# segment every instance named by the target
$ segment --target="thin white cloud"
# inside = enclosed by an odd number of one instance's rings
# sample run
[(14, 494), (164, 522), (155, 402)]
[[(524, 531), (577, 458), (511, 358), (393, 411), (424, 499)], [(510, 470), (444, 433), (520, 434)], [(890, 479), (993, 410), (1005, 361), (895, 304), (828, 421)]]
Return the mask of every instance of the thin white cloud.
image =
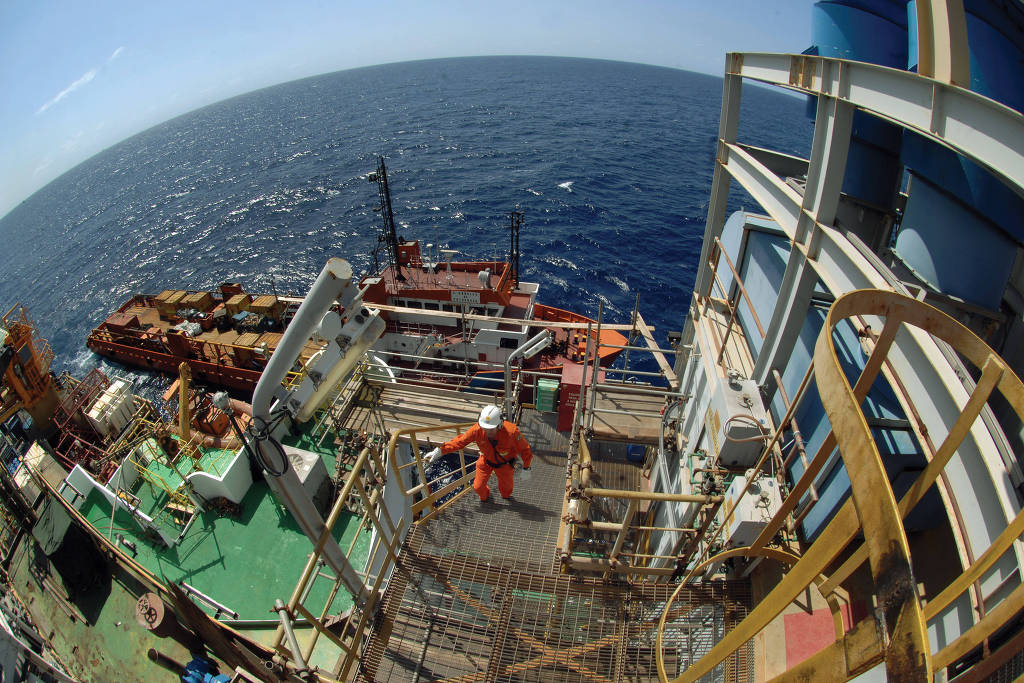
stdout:
[(82, 76), (59, 93), (52, 99), (40, 107), (36, 113), (41, 114), (62, 100), (76, 90), (92, 81), (98, 73), (98, 69), (94, 68), (88, 71)]
[(42, 160), (36, 167), (33, 171), (33, 175), (36, 176), (40, 174), (53, 164), (53, 159), (48, 157)]
[(121, 55), (124, 50), (124, 46), (118, 46), (104, 63), (102, 67), (94, 67), (88, 71), (68, 86), (49, 101), (44, 104), (37, 110), (36, 114), (42, 114), (72, 93), (90, 82), (97, 76), (101, 68), (105, 67), (111, 63)]

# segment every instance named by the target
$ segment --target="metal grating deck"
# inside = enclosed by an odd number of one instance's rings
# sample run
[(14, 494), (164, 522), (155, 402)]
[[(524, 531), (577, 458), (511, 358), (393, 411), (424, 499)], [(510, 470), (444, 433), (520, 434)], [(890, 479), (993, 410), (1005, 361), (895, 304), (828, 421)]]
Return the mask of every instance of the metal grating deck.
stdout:
[[(360, 664), (359, 681), (656, 681), (655, 644), (657, 622), (674, 584), (629, 585), (559, 574), (555, 551), (565, 487), (565, 449), (548, 418), (531, 413), (521, 425), (535, 452), (534, 475), (527, 486), (517, 482), (512, 501), (501, 501), (492, 477), (490, 501), (482, 505), (471, 491), (435, 520), (413, 528), (403, 546), (398, 567), (388, 587)], [(676, 601), (666, 633), (666, 665), (672, 677), (713, 646), (723, 633), (747, 613), (749, 584), (736, 582), (689, 590)], [(705, 680), (752, 680), (753, 669), (749, 654), (733, 656)]]

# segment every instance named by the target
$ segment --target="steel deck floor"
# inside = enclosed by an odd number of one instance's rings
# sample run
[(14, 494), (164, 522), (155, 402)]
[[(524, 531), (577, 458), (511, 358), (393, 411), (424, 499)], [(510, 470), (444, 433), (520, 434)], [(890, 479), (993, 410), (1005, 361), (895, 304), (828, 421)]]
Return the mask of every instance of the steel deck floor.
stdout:
[[(366, 681), (657, 681), (654, 653), (657, 621), (674, 584), (630, 585), (561, 574), (555, 553), (565, 491), (565, 439), (553, 429), (555, 415), (525, 414), (521, 427), (535, 451), (534, 475), (526, 485), (518, 481), (511, 501), (501, 501), (492, 476), (492, 499), (482, 505), (471, 491), (432, 521), (413, 527), (402, 548), (400, 563), (388, 587), (360, 665), (359, 680)], [(686, 590), (675, 604), (666, 634), (666, 666), (672, 677), (712, 646), (722, 633), (746, 614), (750, 587), (744, 581)], [(749, 680), (754, 671), (746, 656), (735, 656), (717, 669), (709, 680)], [(604, 462), (602, 472), (611, 479), (630, 479), (635, 466)]]

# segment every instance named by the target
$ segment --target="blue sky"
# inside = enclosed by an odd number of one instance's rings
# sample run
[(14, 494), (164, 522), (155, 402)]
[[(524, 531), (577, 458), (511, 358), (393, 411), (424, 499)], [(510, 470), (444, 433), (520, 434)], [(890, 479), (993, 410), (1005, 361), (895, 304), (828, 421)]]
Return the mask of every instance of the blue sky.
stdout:
[(220, 0), (162, 2), (64, 2), (11, 0), (0, 4), (0, 207), (0, 217), (26, 197), (78, 163), (133, 134), (192, 109), (251, 90), (307, 76), (366, 65), (437, 57), (506, 54), (579, 56), (647, 63), (721, 75), (726, 51), (798, 52), (810, 43), (810, 0), (519, 0), (515, 2), (382, 0), (281, 2)]

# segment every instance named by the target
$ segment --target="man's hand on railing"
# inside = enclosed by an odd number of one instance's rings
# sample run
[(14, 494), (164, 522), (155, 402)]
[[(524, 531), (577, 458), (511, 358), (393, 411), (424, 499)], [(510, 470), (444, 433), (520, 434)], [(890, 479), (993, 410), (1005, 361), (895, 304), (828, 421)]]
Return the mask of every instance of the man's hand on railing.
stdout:
[(440, 447), (436, 447), (428, 452), (423, 458), (425, 463), (430, 464), (437, 460), (442, 456), (442, 452)]

